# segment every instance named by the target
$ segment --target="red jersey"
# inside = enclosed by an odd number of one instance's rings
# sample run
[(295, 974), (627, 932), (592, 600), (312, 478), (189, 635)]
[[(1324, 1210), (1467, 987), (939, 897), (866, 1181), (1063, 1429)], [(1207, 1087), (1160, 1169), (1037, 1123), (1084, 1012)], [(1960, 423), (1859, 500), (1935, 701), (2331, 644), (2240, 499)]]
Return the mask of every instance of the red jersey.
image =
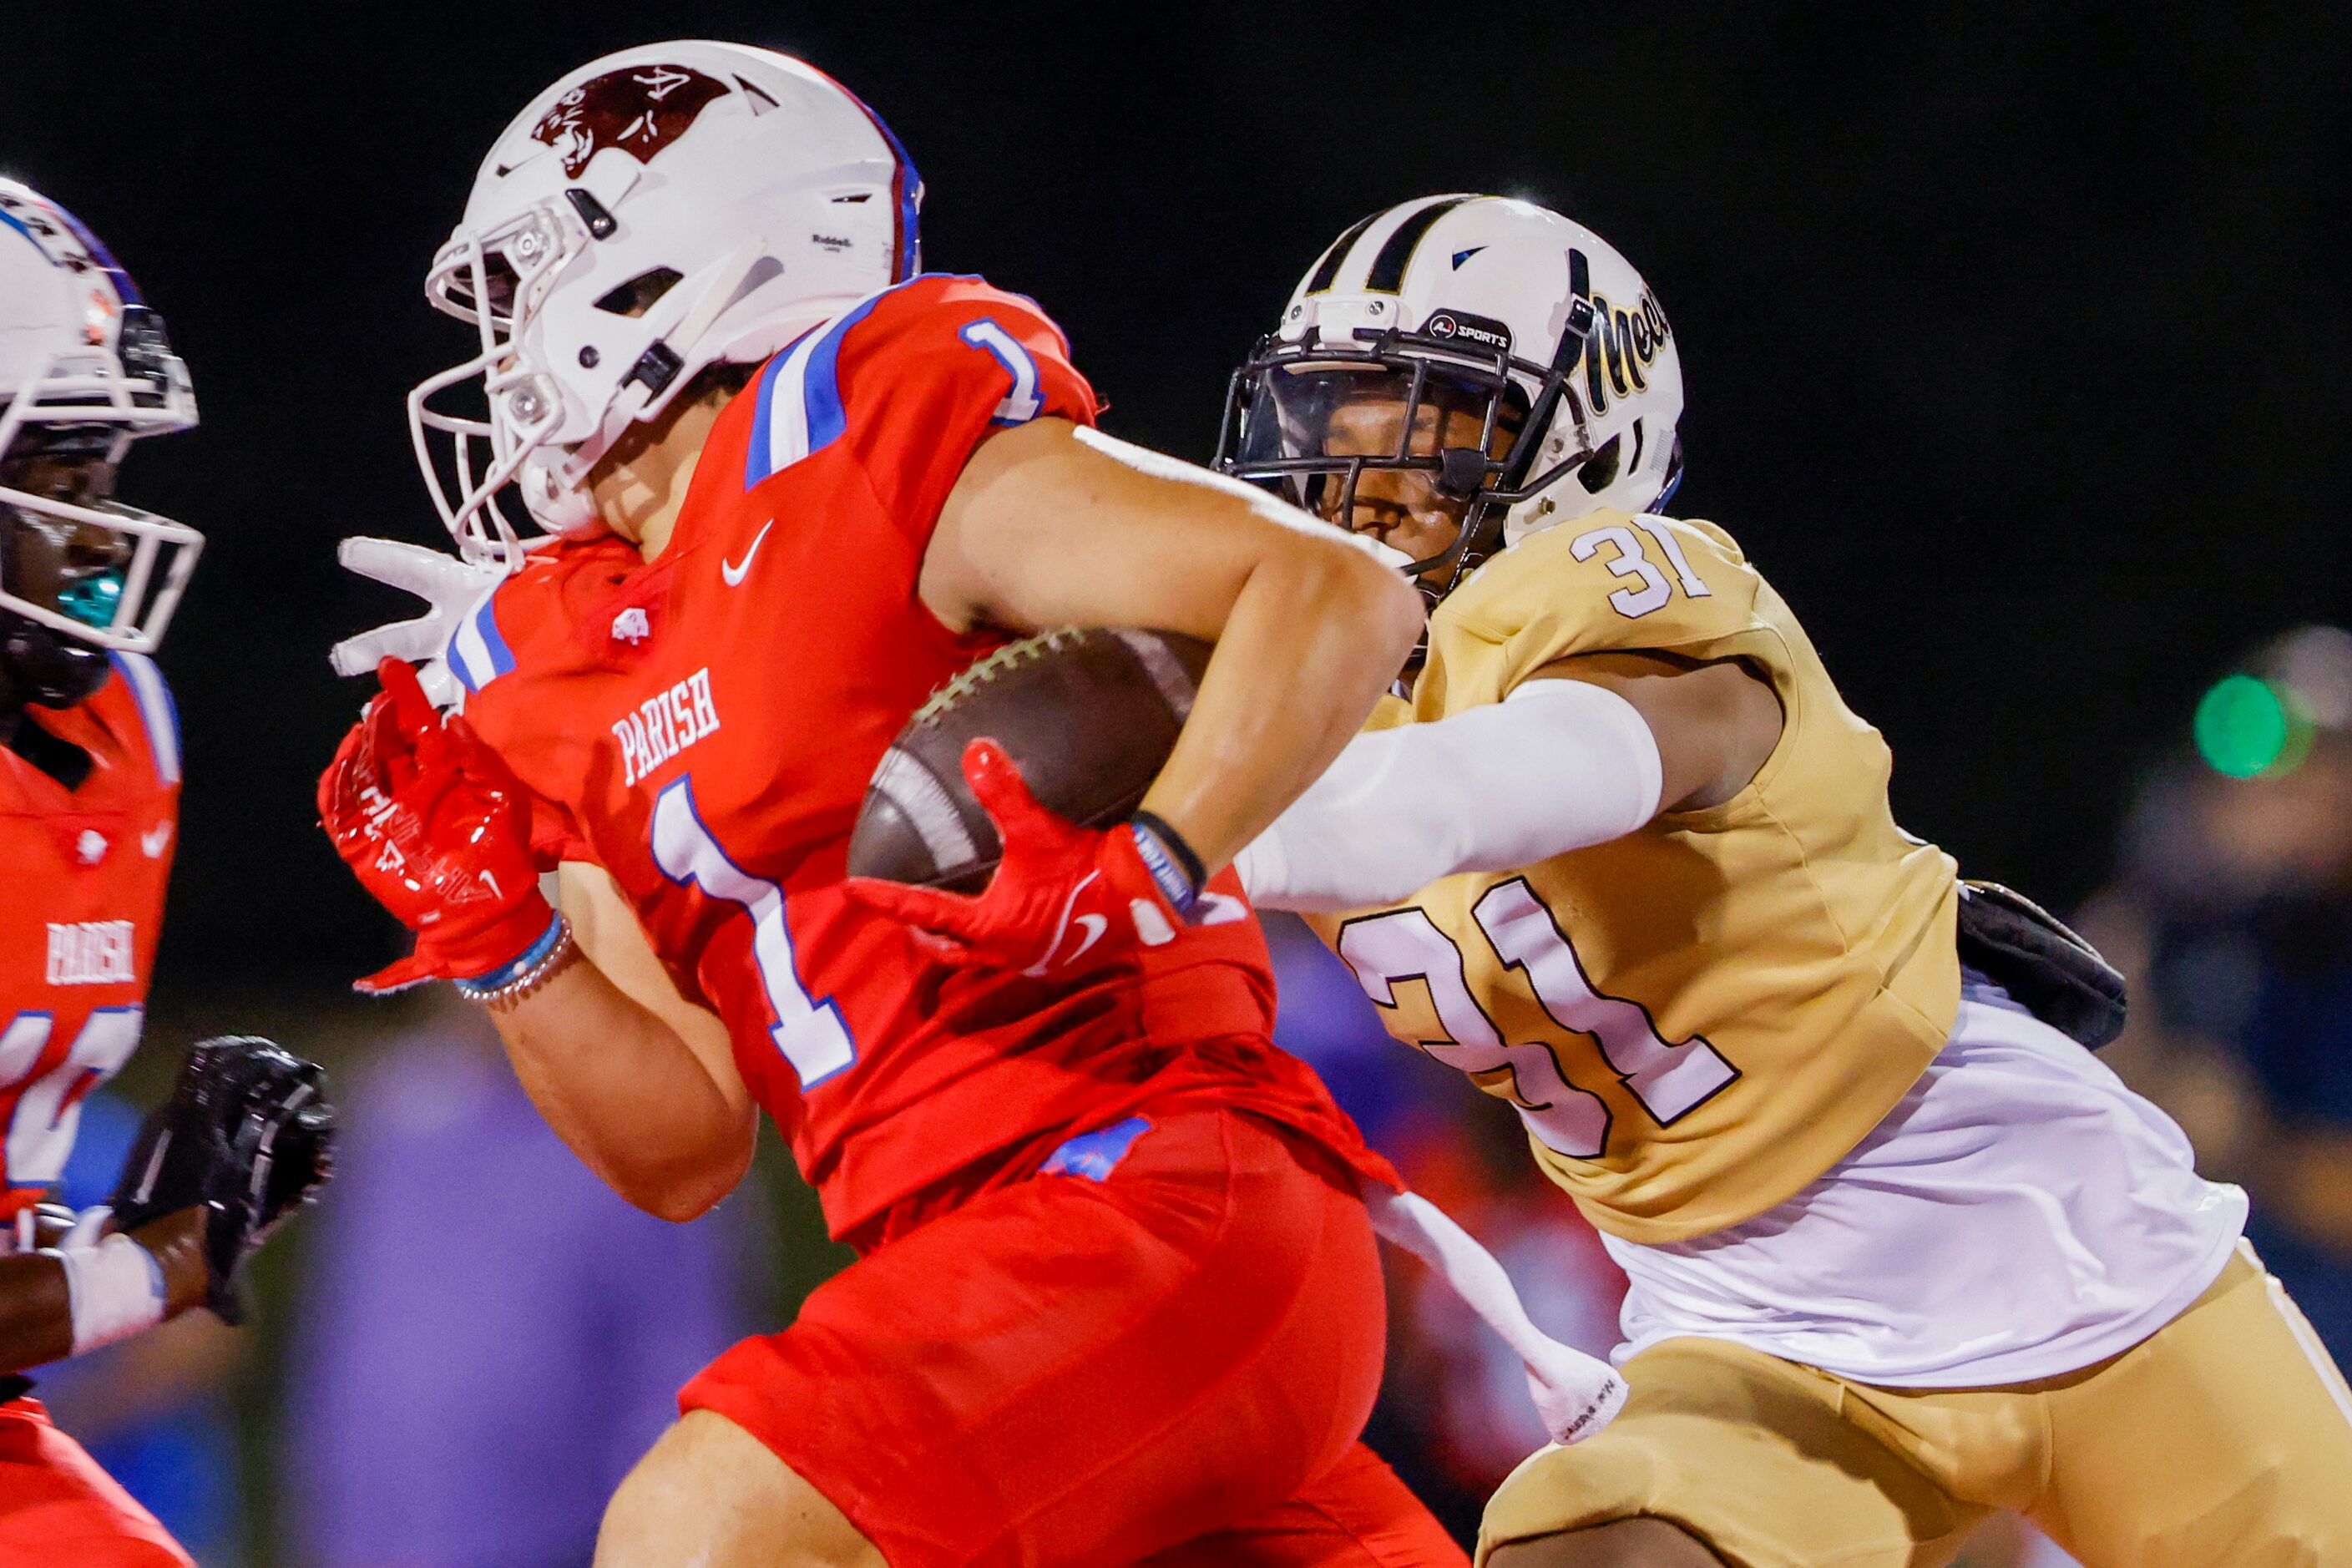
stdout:
[(1004, 637), (950, 632), (917, 597), (917, 573), (941, 506), (975, 447), (993, 431), (1045, 416), (1091, 425), (1097, 403), (1057, 329), (1029, 301), (971, 279), (928, 274), (884, 291), (787, 347), (722, 414), (704, 448), (669, 545), (654, 563), (611, 535), (569, 540), (534, 556), (469, 614), (448, 650), (472, 722), (535, 795), (560, 853), (610, 870), (677, 987), (723, 1017), (746, 1085), (785, 1132), (836, 1234), (867, 1242), (891, 1206), (919, 1193), (963, 1190), (1083, 1129), (1174, 1099), (1260, 1110), (1359, 1163), (1372, 1160), (1311, 1072), (1269, 1042), (1274, 985), (1261, 934), (1250, 921), (1201, 928), (1076, 987), (943, 965), (906, 928), (865, 913), (841, 895), (848, 837), (870, 777), (894, 735), (930, 692)]
[(141, 655), (117, 654), (112, 677), (92, 698), (69, 710), (30, 709), (23, 721), (81, 749), (92, 759), (89, 773), (71, 791), (14, 751), (0, 747), (0, 1115), (5, 1115), (5, 1180), (0, 1180), (0, 1212), (11, 1212), (41, 1195), (59, 1176), (70, 1152), (84, 1097), (125, 1063), (138, 1043), (176, 833), (180, 772), (178, 731), (170, 694), (152, 662)]

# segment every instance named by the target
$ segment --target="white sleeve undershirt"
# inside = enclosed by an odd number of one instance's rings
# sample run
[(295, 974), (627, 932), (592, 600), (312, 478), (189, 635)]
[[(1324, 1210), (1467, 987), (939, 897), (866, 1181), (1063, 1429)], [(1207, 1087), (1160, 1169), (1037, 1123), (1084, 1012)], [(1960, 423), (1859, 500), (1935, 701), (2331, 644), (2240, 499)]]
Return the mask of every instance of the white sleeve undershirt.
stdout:
[(1360, 735), (1234, 863), (1250, 899), (1260, 907), (1304, 911), (1341, 910), (1402, 901), (1430, 883), (1457, 872), (1509, 870), (1631, 833), (1651, 821), (1661, 805), (1662, 763), (1655, 738), (1635, 708), (1613, 691), (1574, 679), (1528, 681), (1499, 702), (1447, 719)]

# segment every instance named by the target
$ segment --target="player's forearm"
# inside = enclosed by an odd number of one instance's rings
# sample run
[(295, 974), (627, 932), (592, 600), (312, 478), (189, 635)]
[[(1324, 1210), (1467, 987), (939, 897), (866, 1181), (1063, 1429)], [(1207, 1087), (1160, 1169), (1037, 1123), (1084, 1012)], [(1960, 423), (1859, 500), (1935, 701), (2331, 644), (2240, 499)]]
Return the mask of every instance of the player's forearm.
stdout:
[(15, 1373), (68, 1356), (73, 1349), (72, 1317), (65, 1268), (53, 1255), (31, 1253), (0, 1258), (0, 1370)]
[(1642, 716), (1620, 696), (1580, 681), (1530, 682), (1506, 700), (1446, 720), (1363, 734), (1350, 742), (1329, 770), (1241, 855), (1238, 863), (1249, 897), (1264, 907), (1307, 911), (1334, 911), (1400, 902), (1432, 882), (1460, 872), (1509, 870), (1614, 838), (1642, 827), (1660, 808), (1660, 749)]
[[(202, 1248), (203, 1215), (192, 1209), (156, 1220), (131, 1234), (79, 1248), (73, 1265), (54, 1249), (0, 1257), (0, 1373), (11, 1373), (51, 1363), (121, 1338), (203, 1303), (209, 1284)], [(97, 1257), (100, 1247), (114, 1248), (105, 1258)], [(126, 1266), (131, 1279), (117, 1277)]]
[(577, 962), (509, 1012), (493, 1016), (517, 1076), (543, 1117), (577, 1156), (628, 1202), (663, 1218), (684, 1221), (705, 1212), (735, 1187), (750, 1163), (756, 1131), (755, 1109), (732, 1103), (677, 1031), (614, 985), (592, 962)]
[(1252, 570), (1235, 597), (1179, 744), (1142, 805), (1175, 827), (1212, 871), (1226, 864), (1329, 765), (1362, 723), (1411, 651), (1423, 619), (1420, 595), (1397, 574), (1344, 542), (1307, 537), (1292, 548), (1272, 552)]

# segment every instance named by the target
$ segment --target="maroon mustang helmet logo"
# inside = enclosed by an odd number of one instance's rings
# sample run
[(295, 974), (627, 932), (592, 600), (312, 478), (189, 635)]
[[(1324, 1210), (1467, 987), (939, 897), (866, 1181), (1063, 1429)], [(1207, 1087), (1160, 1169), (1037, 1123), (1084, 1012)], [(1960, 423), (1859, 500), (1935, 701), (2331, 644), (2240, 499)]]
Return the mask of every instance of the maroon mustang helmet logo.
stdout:
[(596, 153), (604, 147), (617, 147), (646, 163), (687, 130), (708, 104), (730, 90), (723, 82), (690, 68), (667, 63), (626, 68), (594, 78), (567, 92), (531, 131), (530, 137), (559, 151), (567, 175), (577, 179)]

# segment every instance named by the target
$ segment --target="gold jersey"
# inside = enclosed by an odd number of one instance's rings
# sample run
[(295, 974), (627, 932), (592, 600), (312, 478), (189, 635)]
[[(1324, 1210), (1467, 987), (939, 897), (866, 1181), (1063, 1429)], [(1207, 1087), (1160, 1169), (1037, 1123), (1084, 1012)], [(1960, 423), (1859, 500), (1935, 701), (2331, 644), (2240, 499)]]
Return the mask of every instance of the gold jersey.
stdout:
[(1497, 700), (1556, 659), (1601, 651), (1656, 651), (1706, 661), (1737, 657), (1770, 681), (1785, 714), (1782, 737), (1753, 782), (1721, 806), (1663, 815), (1638, 833), (1503, 874), (1466, 873), (1439, 880), (1397, 908), (1313, 919), (1402, 1042), (1423, 1048), (1519, 1109), (1539, 1164), (1602, 1230), (1638, 1243), (1678, 1241), (1739, 1222), (1794, 1194), (1853, 1147), (1909, 1089), (1947, 1038), (1958, 1009), (1957, 871), (1951, 858), (1896, 826), (1886, 796), (1892, 757), (1884, 739), (1845, 705), (1791, 612), (1722, 531), (1706, 523), (1602, 510), (1525, 539), (1489, 561), (1438, 606), (1411, 702), (1387, 700), (1370, 727), (1435, 721)]

